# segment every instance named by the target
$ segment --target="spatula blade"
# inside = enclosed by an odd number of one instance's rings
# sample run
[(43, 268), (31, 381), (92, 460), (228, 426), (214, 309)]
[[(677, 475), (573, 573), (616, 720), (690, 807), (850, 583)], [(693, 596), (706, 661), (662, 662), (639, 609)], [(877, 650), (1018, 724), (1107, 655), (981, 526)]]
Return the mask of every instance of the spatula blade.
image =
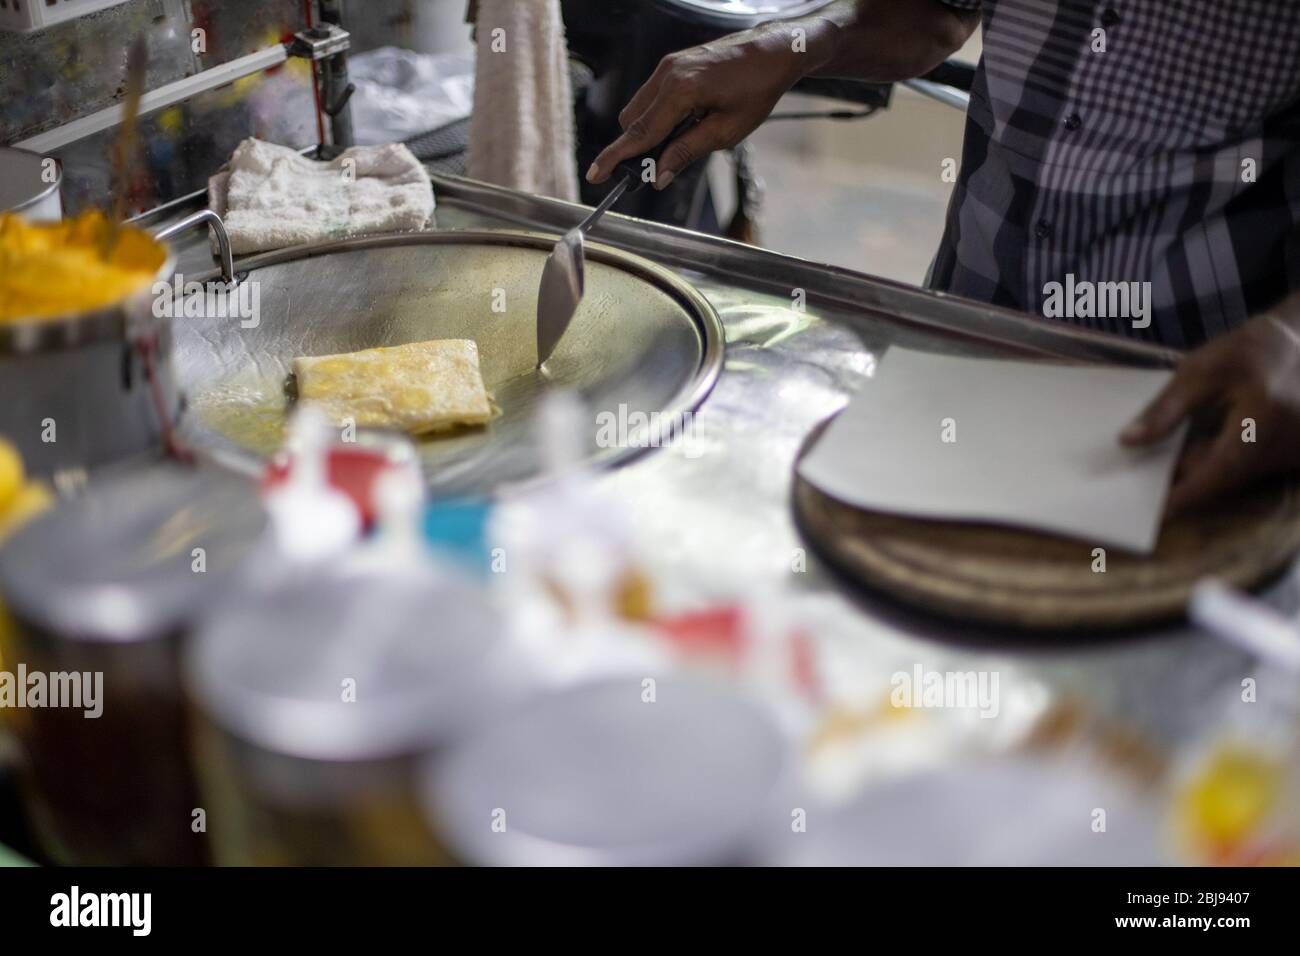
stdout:
[(549, 359), (570, 323), (583, 294), (583, 246), (581, 232), (572, 229), (556, 245), (545, 264), (539, 289), (537, 313), (537, 353), (539, 366)]

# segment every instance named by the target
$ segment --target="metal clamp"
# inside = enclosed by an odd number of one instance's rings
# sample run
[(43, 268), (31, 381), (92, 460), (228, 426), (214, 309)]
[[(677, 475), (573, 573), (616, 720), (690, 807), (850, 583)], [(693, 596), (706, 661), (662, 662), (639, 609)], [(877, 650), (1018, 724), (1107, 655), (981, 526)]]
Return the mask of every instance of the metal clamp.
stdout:
[(350, 33), (336, 25), (323, 23), (306, 30), (295, 33), (289, 51), (290, 56), (301, 57), (315, 61), (327, 59), (350, 49)]
[(229, 286), (235, 282), (235, 275), (231, 247), (227, 232), (221, 217), (210, 209), (202, 209), (153, 234), (154, 239), (163, 241), (189, 229), (202, 224), (210, 225), (216, 237), (220, 257), (222, 278)]

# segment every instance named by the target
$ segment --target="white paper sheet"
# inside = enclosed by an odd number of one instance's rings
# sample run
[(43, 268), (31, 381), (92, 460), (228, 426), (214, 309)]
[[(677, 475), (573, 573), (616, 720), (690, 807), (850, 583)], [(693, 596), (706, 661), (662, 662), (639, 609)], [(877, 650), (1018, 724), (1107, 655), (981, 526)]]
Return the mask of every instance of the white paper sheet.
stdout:
[(890, 348), (874, 376), (830, 425), (799, 467), (801, 475), (821, 491), (841, 501), (866, 509), (940, 519), (986, 521), (1058, 533), (1100, 546), (1113, 546), (1148, 554), (1156, 545), (1166, 494), (1186, 428), (1151, 449), (1133, 450), (1118, 445), (1118, 434), (1158, 393), (1171, 376), (1170, 371), (963, 358)]

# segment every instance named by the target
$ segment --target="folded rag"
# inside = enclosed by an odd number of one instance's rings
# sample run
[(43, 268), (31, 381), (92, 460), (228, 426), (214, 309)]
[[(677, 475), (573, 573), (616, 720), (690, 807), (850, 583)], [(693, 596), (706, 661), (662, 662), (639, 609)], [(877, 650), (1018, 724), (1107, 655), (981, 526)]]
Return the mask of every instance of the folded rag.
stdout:
[(243, 141), (235, 150), (226, 168), (209, 179), (209, 206), (223, 218), (234, 254), (238, 255), (346, 236), (421, 229), (428, 223), (435, 206), (429, 175), (404, 144), (350, 148), (329, 162), (309, 160), (292, 149), (251, 138)]
[(477, 0), (475, 27), (477, 53), (473, 111), (469, 135), (468, 172), (470, 177), (532, 193), (573, 201), (578, 197), (571, 82), (559, 0)]

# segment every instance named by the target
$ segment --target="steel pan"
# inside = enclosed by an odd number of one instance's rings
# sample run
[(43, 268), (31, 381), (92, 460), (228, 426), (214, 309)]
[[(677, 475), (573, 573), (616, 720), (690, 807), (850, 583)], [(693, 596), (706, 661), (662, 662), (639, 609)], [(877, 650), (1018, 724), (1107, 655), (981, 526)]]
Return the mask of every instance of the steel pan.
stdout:
[(430, 487), (441, 493), (491, 493), (503, 484), (528, 481), (540, 472), (542, 455), (532, 429), (534, 407), (548, 387), (578, 389), (590, 408), (589, 458), (607, 466), (644, 450), (644, 439), (632, 428), (623, 442), (597, 447), (598, 432), (612, 421), (641, 422), (640, 414), (666, 426), (697, 407), (717, 381), (723, 354), (723, 331), (716, 313), (700, 293), (667, 270), (636, 256), (596, 244), (590, 247), (586, 294), (566, 335), (542, 371), (536, 371), (535, 320), (539, 279), (554, 237), (513, 231), (447, 231), (357, 238), (296, 247), (260, 255), (239, 263), (257, 289), (260, 308), (256, 326), (236, 318), (183, 318), (175, 323), (176, 378), (189, 403), (181, 431), (187, 442), (234, 467), (252, 470), (282, 442), (284, 417), (291, 400), (291, 363), (296, 356), (329, 354), (428, 339), (469, 337), (477, 341), (484, 378), (503, 414), (486, 427), (418, 440), (417, 446)]

